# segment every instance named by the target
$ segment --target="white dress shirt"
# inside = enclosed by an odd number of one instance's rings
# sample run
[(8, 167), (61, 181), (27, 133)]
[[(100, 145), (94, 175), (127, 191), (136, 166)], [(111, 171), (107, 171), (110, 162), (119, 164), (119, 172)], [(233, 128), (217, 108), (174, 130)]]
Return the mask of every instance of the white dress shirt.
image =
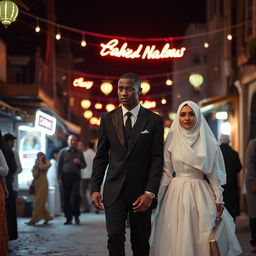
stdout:
[(140, 108), (140, 104), (139, 104), (131, 110), (130, 111), (126, 109), (122, 104), (121, 108), (122, 106), (123, 119), (124, 125), (125, 125), (127, 118), (127, 117), (126, 113), (129, 112), (133, 115), (131, 115), (131, 119), (132, 127), (133, 127), (137, 119)]

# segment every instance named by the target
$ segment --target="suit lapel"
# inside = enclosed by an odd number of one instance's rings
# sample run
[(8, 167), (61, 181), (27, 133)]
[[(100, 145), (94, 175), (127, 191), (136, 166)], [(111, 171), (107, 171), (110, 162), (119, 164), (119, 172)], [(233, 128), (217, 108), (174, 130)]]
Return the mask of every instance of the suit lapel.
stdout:
[(125, 139), (124, 135), (123, 120), (122, 111), (121, 107), (119, 108), (118, 108), (114, 114), (113, 113), (112, 119), (114, 126), (114, 128), (115, 130), (121, 145), (124, 151), (126, 151)]
[(138, 117), (134, 126), (132, 130), (130, 143), (128, 147), (127, 157), (129, 155), (133, 148), (137, 140), (140, 135), (140, 134), (143, 130), (148, 120), (148, 117), (147, 112), (141, 105), (140, 110), (138, 116)]

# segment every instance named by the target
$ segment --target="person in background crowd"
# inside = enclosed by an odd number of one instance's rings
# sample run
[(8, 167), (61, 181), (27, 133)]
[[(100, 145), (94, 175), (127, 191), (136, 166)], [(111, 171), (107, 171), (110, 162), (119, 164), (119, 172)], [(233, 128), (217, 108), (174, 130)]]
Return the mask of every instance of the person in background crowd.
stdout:
[(251, 236), (251, 246), (250, 250), (255, 253), (256, 253), (256, 139), (252, 139), (251, 141), (250, 139), (246, 152), (246, 178), (245, 180), (247, 192), (247, 196), (248, 212), (250, 228)]
[(13, 188), (15, 199), (16, 200), (18, 196), (19, 185), (18, 182), (18, 174), (22, 172), (22, 168), (18, 152), (14, 150), (13, 149), (15, 145), (15, 141), (17, 138), (13, 135), (9, 133), (8, 133), (3, 136), (4, 143), (7, 148), (13, 151), (15, 158), (17, 169), (16, 173), (13, 176)]
[(44, 153), (43, 152), (39, 152), (38, 154), (37, 152), (37, 158), (35, 161), (35, 165), (34, 165), (32, 170), (33, 176), (35, 180), (35, 193), (34, 204), (33, 208), (32, 217), (30, 221), (25, 224), (30, 225), (34, 225), (41, 220), (44, 220), (44, 224), (48, 224), (48, 220), (49, 221), (53, 219), (50, 215), (48, 209), (46, 208), (46, 204), (48, 196), (48, 189), (47, 172), (51, 165), (51, 164), (46, 158)]
[(6, 212), (8, 228), (9, 240), (16, 240), (18, 237), (17, 223), (16, 210), (16, 201), (14, 192), (13, 187), (13, 175), (17, 172), (17, 168), (14, 154), (12, 150), (7, 148), (4, 144), (1, 132), (0, 133), (0, 149), (1, 149), (3, 153), (8, 166), (9, 170), (8, 174), (5, 176), (5, 180), (8, 192), (8, 196), (6, 199)]
[(90, 194), (90, 180), (92, 173), (92, 167), (94, 156), (95, 158), (94, 143), (90, 141), (85, 149), (83, 142), (79, 142), (78, 145), (78, 147), (83, 153), (87, 166), (81, 170), (81, 192), (82, 204), (84, 208), (83, 212), (89, 212), (91, 211)]
[(63, 185), (64, 199), (64, 212), (66, 219), (65, 225), (72, 224), (72, 217), (75, 216), (75, 222), (78, 226), (81, 223), (79, 218), (80, 214), (80, 200), (81, 202), (80, 193), (81, 169), (86, 167), (86, 163), (83, 154), (81, 150), (77, 149), (78, 139), (77, 135), (70, 135), (68, 138), (68, 147), (64, 148), (60, 151), (57, 164), (58, 176), (59, 182)]
[(53, 149), (52, 153), (51, 154), (51, 161), (50, 159), (51, 166), (48, 171), (47, 174), (49, 188), (53, 187), (55, 192), (54, 195), (54, 208), (55, 206), (54, 212), (54, 216), (59, 216), (60, 214), (61, 205), (60, 198), (60, 191), (58, 179), (57, 170), (57, 162), (59, 151), (58, 149)]
[[(3, 256), (7, 256), (8, 254), (8, 229), (6, 215), (5, 202), (6, 198), (8, 195), (8, 191), (6, 185), (4, 176), (5, 177), (8, 173), (9, 169), (2, 151), (0, 148), (0, 255)], [(2, 139), (1, 136), (0, 139)]]
[[(155, 199), (157, 195), (161, 178), (163, 165), (163, 121), (162, 117), (142, 107), (139, 102), (139, 97), (141, 93), (141, 80), (137, 74), (129, 72), (121, 76), (118, 82), (117, 91), (121, 106), (113, 111), (103, 114), (101, 120), (97, 152), (93, 164), (93, 172), (91, 180), (91, 196), (94, 207), (99, 210), (105, 210), (107, 231), (108, 233), (108, 245), (109, 255), (114, 256), (125, 256), (124, 244), (125, 240), (125, 222), (129, 214), (130, 221), (130, 233), (133, 255), (136, 256), (149, 256), (149, 238), (151, 230), (151, 213), (156, 204)], [(102, 197), (100, 192), (106, 171), (107, 170)]]
[(222, 186), (224, 190), (223, 193), (223, 200), (225, 204), (226, 209), (227, 209), (235, 221), (237, 215), (238, 217), (240, 214), (240, 189), (238, 183), (238, 175), (242, 168), (242, 166), (238, 153), (234, 150), (232, 148), (229, 144), (230, 143), (230, 139), (229, 135), (226, 135), (222, 134), (220, 138), (221, 145), (220, 146), (224, 159), (226, 170), (227, 177), (226, 184)]

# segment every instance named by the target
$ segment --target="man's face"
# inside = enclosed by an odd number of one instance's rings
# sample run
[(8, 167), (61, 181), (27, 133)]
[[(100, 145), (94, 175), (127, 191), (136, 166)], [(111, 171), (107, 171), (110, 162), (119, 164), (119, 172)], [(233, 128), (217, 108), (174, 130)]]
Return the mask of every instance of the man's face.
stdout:
[(142, 89), (139, 89), (138, 85), (135, 84), (134, 79), (126, 78), (121, 78), (118, 82), (118, 97), (120, 102), (126, 109), (130, 110), (134, 108), (139, 102), (139, 97), (141, 90)]
[(71, 149), (73, 149), (77, 148), (78, 140), (77, 136), (73, 135), (72, 135), (68, 137), (68, 144)]
[(12, 149), (13, 148), (15, 144), (15, 140), (9, 140), (5, 142), (5, 143), (7, 147), (7, 148)]

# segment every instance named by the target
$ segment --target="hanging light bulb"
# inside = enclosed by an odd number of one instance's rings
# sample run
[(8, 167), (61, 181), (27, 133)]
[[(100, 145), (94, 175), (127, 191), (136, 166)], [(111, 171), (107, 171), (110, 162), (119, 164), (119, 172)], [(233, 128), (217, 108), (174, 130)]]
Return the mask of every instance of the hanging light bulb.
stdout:
[(35, 32), (39, 33), (41, 29), (39, 25), (39, 20), (37, 18), (37, 24), (35, 28)]
[(167, 101), (164, 97), (161, 101), (162, 104), (166, 104), (167, 102)]
[(208, 42), (204, 42), (204, 47), (207, 48), (209, 47), (209, 43)]
[(56, 40), (60, 40), (61, 39), (61, 35), (59, 29), (57, 27), (57, 33), (55, 37), (56, 37)]
[(230, 34), (228, 34), (227, 37), (228, 40), (232, 40), (232, 35)]
[(35, 28), (35, 32), (39, 33), (40, 31), (41, 30), (39, 25), (38, 24)]
[(84, 47), (86, 46), (86, 42), (84, 36), (84, 34), (82, 34), (81, 46)]
[(172, 80), (168, 78), (166, 81), (166, 85), (168, 86), (172, 86), (173, 85), (173, 81)]

